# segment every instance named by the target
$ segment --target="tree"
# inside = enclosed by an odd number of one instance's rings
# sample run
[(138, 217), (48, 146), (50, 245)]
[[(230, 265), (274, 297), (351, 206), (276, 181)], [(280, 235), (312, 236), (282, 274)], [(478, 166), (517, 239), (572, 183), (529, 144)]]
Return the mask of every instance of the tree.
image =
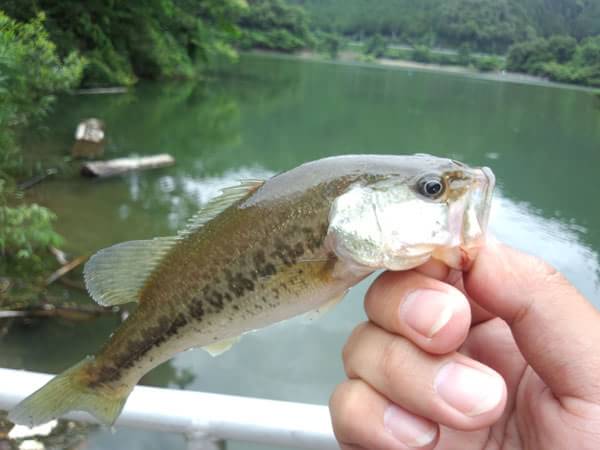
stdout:
[(549, 47), (547, 39), (537, 39), (513, 45), (509, 50), (507, 58), (507, 70), (518, 71), (537, 74), (542, 64), (548, 62), (554, 61), (554, 55)]
[(309, 26), (309, 19), (306, 13), (301, 7), (289, 5), (282, 0), (249, 0), (249, 7), (241, 16), (238, 23), (241, 29), (241, 38), (237, 41), (242, 48), (259, 48), (292, 52), (311, 46), (315, 41)]
[(84, 73), (84, 82), (89, 85), (116, 84), (133, 84), (137, 78), (158, 78), (191, 77), (197, 73), (197, 64), (205, 66), (217, 56), (231, 56), (234, 52), (228, 41), (237, 31), (234, 23), (246, 5), (245, 0), (131, 0), (123, 3), (112, 0), (92, 0), (84, 2), (77, 0), (6, 0), (3, 7), (10, 16), (26, 21), (42, 11), (47, 17), (47, 26), (51, 39), (56, 43), (61, 56), (76, 48), (89, 62)]
[(548, 45), (549, 49), (552, 53), (555, 61), (559, 63), (559, 64), (563, 64), (571, 60), (575, 53), (577, 46), (577, 42), (574, 38), (570, 36), (560, 35), (555, 35), (550, 37), (548, 41)]

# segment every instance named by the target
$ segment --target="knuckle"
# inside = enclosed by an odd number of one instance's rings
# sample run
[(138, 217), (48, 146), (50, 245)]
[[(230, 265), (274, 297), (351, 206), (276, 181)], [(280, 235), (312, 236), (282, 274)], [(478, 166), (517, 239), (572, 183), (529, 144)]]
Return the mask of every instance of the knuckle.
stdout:
[(355, 441), (357, 429), (360, 428), (360, 422), (364, 416), (365, 394), (365, 390), (361, 388), (361, 382), (349, 380), (337, 386), (330, 399), (330, 409), (332, 418), (332, 422), (336, 435), (340, 441), (350, 442)]
[(399, 367), (398, 363), (399, 359), (399, 339), (391, 339), (383, 346), (380, 363), (380, 371), (384, 381), (388, 386), (393, 385), (395, 380), (397, 379)]
[(361, 340), (361, 337), (365, 332), (369, 326), (369, 322), (364, 322), (355, 327), (355, 328), (346, 342), (342, 349), (342, 359), (346, 373), (350, 376), (352, 364), (353, 357), (355, 350), (357, 342)]

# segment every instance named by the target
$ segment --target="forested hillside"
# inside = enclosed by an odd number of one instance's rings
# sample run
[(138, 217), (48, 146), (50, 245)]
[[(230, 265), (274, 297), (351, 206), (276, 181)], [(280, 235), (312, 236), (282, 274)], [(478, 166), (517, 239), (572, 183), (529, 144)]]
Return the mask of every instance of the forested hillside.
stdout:
[(136, 0), (132, 1), (98, 0), (83, 1), (75, 0), (0, 0), (0, 9), (13, 18), (23, 22), (31, 20), (41, 14), (50, 37), (61, 55), (77, 50), (87, 61), (83, 82), (88, 85), (103, 84), (133, 84), (137, 78), (191, 78), (215, 56), (232, 55), (235, 51), (230, 44), (237, 31), (235, 23), (247, 5), (244, 0)]
[(486, 51), (503, 52), (512, 44), (534, 37), (546, 37), (559, 34), (571, 35), (579, 40), (589, 36), (600, 34), (600, 0), (396, 0), (288, 0), (305, 7), (312, 18), (314, 27), (328, 31), (336, 31), (352, 37), (359, 38), (375, 34), (387, 35), (404, 42), (431, 45), (453, 46), (468, 45), (475, 49)]

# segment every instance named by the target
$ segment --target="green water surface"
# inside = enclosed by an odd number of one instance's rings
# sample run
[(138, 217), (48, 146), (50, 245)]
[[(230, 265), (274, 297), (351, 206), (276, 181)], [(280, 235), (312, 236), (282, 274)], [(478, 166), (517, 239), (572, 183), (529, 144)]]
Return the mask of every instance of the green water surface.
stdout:
[[(107, 157), (169, 153), (178, 161), (172, 168), (95, 181), (65, 174), (36, 187), (31, 196), (58, 213), (57, 229), (67, 238), (66, 249), (74, 254), (88, 253), (120, 241), (174, 234), (205, 201), (238, 179), (268, 176), (310, 160), (343, 153), (430, 153), (455, 158), (470, 164), (491, 166), (499, 181), (490, 224), (492, 231), (502, 240), (548, 260), (567, 275), (596, 306), (600, 306), (600, 218), (598, 176), (600, 169), (600, 100), (589, 92), (542, 86), (532, 86), (381, 67), (332, 64), (246, 54), (238, 65), (225, 67), (207, 83), (143, 84), (124, 95), (84, 95), (63, 97), (48, 124), (49, 132), (28, 140), (28, 157), (56, 158), (68, 154), (76, 125), (81, 118), (97, 117), (105, 121), (108, 138)], [(325, 404), (334, 386), (344, 378), (339, 352), (354, 326), (364, 319), (361, 300), (367, 286), (365, 282), (353, 290), (343, 303), (316, 323), (298, 318), (246, 336), (230, 351), (215, 360), (199, 349), (181, 354), (149, 374), (143, 381), (152, 385)], [(60, 371), (97, 349), (118, 323), (117, 319), (107, 318), (93, 322), (71, 324), (50, 320), (32, 328), (16, 328), (0, 344), (0, 366), (49, 372)], [(182, 437), (119, 430), (93, 433), (90, 449), (124, 448), (133, 449), (184, 448)], [(230, 443), (228, 448), (252, 448), (247, 444)]]

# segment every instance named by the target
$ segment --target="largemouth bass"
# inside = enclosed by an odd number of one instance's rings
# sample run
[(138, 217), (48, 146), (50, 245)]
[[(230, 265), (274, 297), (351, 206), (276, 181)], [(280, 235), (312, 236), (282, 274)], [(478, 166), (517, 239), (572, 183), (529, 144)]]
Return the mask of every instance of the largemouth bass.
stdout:
[(131, 390), (145, 373), (185, 349), (202, 346), (214, 355), (225, 351), (244, 333), (306, 312), (325, 310), (340, 300), (349, 288), (377, 269), (407, 270), (435, 258), (457, 269), (466, 269), (475, 256), (486, 229), (495, 177), (488, 168), (471, 168), (456, 161), (424, 155), (404, 156), (336, 156), (311, 162), (266, 180), (248, 180), (225, 190), (194, 217), (187, 228), (175, 236), (127, 242), (97, 252), (83, 269), (87, 287), (94, 301), (106, 306), (137, 302), (137, 308), (110, 338), (101, 350), (55, 378), (20, 403), (8, 416), (14, 422), (31, 426), (43, 423), (72, 410), (86, 410), (106, 425), (115, 422)]

